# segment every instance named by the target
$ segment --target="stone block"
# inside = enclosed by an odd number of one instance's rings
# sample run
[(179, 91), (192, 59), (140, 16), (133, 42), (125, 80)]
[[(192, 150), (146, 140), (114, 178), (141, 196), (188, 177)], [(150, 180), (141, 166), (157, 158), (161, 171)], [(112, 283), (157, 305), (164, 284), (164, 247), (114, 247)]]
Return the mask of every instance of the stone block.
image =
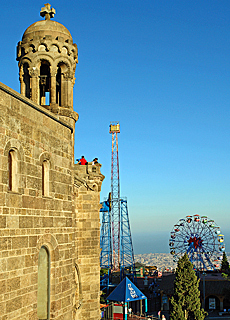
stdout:
[(29, 236), (29, 247), (36, 247), (37, 241), (37, 236)]
[(43, 219), (43, 227), (47, 228), (48, 226), (48, 228), (53, 227), (53, 217), (45, 217), (41, 218)]
[(19, 227), (19, 216), (14, 216), (10, 215), (6, 217), (6, 224), (7, 228), (12, 229), (20, 228)]
[(13, 299), (6, 301), (6, 312), (9, 313), (19, 309), (22, 307), (22, 297), (20, 296), (18, 297), (17, 297)]
[(19, 228), (33, 228), (33, 226), (34, 218), (32, 217), (24, 216), (20, 216), (19, 219)]
[(7, 285), (7, 292), (10, 292), (15, 290), (19, 290), (20, 288), (20, 277), (17, 277), (9, 279), (6, 281)]
[(6, 306), (6, 302), (0, 302), (0, 315), (4, 315), (5, 314)]
[(41, 178), (37, 175), (36, 177), (32, 176), (27, 176), (26, 180), (26, 184), (27, 188), (31, 189), (40, 190), (41, 190)]
[(28, 288), (31, 284), (31, 276), (27, 275), (23, 276), (21, 276), (20, 279), (20, 287), (21, 289), (26, 288)]
[(8, 237), (0, 237), (0, 250), (3, 251), (8, 249), (8, 244), (9, 240)]
[(6, 226), (6, 216), (0, 216), (0, 228), (5, 228)]
[(35, 264), (34, 256), (32, 255), (25, 255), (25, 265), (26, 269), (28, 267), (34, 266)]
[(7, 262), (7, 269), (8, 271), (20, 269), (24, 268), (25, 264), (24, 258), (23, 256), (19, 256), (17, 257), (11, 257), (6, 260)]
[(7, 265), (5, 257), (4, 260), (2, 257), (0, 260), (0, 273), (4, 274), (2, 273), (5, 272), (7, 269)]
[(13, 208), (17, 207), (21, 208), (21, 195), (20, 195), (16, 193), (10, 193), (10, 192), (6, 194), (6, 205), (9, 207), (15, 207)]
[(33, 165), (34, 164), (27, 163), (26, 166), (26, 170), (27, 178), (30, 178), (27, 176), (38, 177), (38, 170), (37, 166)]
[(1, 280), (0, 283), (0, 294), (7, 292), (6, 291), (6, 280)]
[(70, 296), (64, 296), (64, 297), (61, 302), (62, 304), (61, 303), (62, 307), (63, 308), (64, 308), (70, 305), (71, 303)]
[(53, 226), (56, 227), (65, 227), (66, 225), (66, 218), (60, 217), (55, 217), (53, 220)]
[(28, 246), (28, 237), (26, 236), (20, 236), (16, 237), (12, 237), (12, 249), (16, 249), (27, 248)]

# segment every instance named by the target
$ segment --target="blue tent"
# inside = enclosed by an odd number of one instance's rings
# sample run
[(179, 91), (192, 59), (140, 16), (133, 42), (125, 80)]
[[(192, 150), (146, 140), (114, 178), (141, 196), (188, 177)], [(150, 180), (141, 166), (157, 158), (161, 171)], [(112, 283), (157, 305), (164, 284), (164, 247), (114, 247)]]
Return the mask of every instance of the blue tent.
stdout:
[(127, 277), (122, 280), (122, 281), (113, 291), (107, 298), (107, 300), (117, 301), (122, 302), (127, 302), (145, 299), (147, 299), (147, 298)]
[(145, 299), (145, 310), (147, 313), (147, 298), (127, 277), (122, 280), (122, 281), (113, 291), (107, 298), (107, 300), (123, 302), (125, 302), (125, 319), (127, 319), (127, 302), (135, 301)]

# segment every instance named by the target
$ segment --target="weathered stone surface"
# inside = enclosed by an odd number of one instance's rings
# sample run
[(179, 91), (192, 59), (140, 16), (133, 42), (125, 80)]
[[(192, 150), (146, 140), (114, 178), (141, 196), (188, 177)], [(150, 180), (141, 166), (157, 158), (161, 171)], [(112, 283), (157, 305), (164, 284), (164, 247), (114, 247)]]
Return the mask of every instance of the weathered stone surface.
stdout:
[[(45, 283), (50, 285), (50, 294), (48, 298), (50, 305), (50, 319), (63, 320), (100, 320), (99, 301), (99, 257), (100, 253), (99, 242), (100, 225), (99, 220), (99, 193), (104, 176), (100, 172), (100, 166), (94, 166), (90, 163), (85, 166), (74, 165), (74, 127), (79, 115), (73, 109), (73, 90), (75, 69), (77, 61), (77, 49), (68, 30), (60, 24), (47, 18), (52, 10), (47, 3), (42, 11), (47, 19), (37, 22), (28, 28), (18, 46), (17, 60), (19, 61), (19, 70), (21, 86), (21, 95), (0, 82), (0, 320), (37, 320), (38, 291), (39, 285), (39, 251), (47, 252), (48, 257), (42, 269), (48, 279)], [(42, 86), (42, 76), (47, 76), (50, 95), (50, 105), (45, 105), (44, 95), (39, 91)], [(57, 81), (60, 86), (61, 94), (57, 93)], [(44, 303), (41, 298), (40, 307)]]
[[(18, 54), (21, 88), (21, 95), (0, 83), (0, 298), (5, 297), (0, 303), (0, 319), (25, 320), (37, 320), (38, 265), (39, 252), (43, 246), (48, 253), (50, 261), (50, 297), (50, 318), (60, 320), (100, 320), (99, 301), (99, 256), (100, 252), (99, 243), (100, 224), (99, 219), (99, 193), (104, 176), (100, 172), (100, 166), (94, 166), (90, 163), (86, 166), (74, 165), (74, 127), (79, 115), (73, 109), (73, 101), (72, 96), (74, 80), (74, 73), (77, 61), (77, 49), (68, 30), (58, 22), (47, 20), (37, 22), (28, 28), (18, 46)], [(46, 106), (40, 93), (41, 75), (47, 75), (49, 79), (50, 104)], [(42, 12), (46, 15), (53, 11), (47, 4)], [(55, 93), (57, 80), (60, 84), (61, 95)], [(44, 174), (46, 174), (46, 191), (44, 195)], [(12, 159), (13, 168), (9, 161), (9, 154)], [(61, 78), (55, 78), (58, 72)], [(44, 162), (48, 162), (48, 166), (44, 167)], [(58, 95), (61, 100), (55, 100)], [(12, 175), (15, 179), (12, 183)]]

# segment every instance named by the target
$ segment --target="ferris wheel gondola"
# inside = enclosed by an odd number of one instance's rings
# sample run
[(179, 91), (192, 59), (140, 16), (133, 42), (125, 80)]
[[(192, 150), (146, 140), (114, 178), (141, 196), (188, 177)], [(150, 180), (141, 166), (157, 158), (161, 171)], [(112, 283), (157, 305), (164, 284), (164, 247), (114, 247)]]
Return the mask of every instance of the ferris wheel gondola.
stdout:
[(173, 256), (173, 261), (177, 262), (180, 257), (187, 253), (189, 257), (189, 259), (193, 264), (195, 270), (216, 270), (219, 266), (219, 261), (222, 260), (223, 254), (225, 250), (224, 240), (224, 236), (225, 235), (221, 234), (220, 227), (216, 225), (215, 221), (210, 219), (206, 216), (201, 216), (198, 214), (193, 215), (188, 215), (184, 218), (179, 220), (174, 226), (170, 236), (169, 242), (170, 252)]

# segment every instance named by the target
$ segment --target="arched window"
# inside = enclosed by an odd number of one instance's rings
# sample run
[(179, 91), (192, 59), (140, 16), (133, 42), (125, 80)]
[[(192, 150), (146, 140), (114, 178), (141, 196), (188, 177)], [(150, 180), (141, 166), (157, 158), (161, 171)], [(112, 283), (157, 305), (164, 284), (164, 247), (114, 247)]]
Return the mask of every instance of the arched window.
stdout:
[(62, 63), (59, 63), (57, 67), (56, 82), (56, 102), (59, 106), (66, 107), (68, 104), (68, 86), (66, 81), (64, 78), (66, 77), (64, 76), (68, 74), (68, 66), (65, 64), (61, 62)]
[(17, 152), (14, 150), (10, 150), (8, 156), (8, 163), (9, 181), (9, 190), (17, 192), (18, 191), (17, 174), (17, 167), (18, 163), (17, 158)]
[(50, 89), (51, 85), (50, 72), (50, 66), (48, 62), (47, 61), (43, 61), (41, 62), (40, 73), (40, 105), (50, 105)]
[(28, 98), (30, 98), (30, 81), (29, 68), (28, 63), (24, 63), (23, 68), (23, 77), (25, 85), (25, 96)]
[(59, 65), (56, 77), (56, 102), (60, 107), (61, 105), (61, 69)]
[(42, 319), (49, 319), (50, 303), (50, 255), (48, 249), (44, 246), (42, 246), (39, 252), (38, 261), (38, 281), (37, 302), (37, 315), (39, 320)]
[(50, 164), (48, 160), (44, 160), (46, 161), (43, 161), (42, 166), (42, 194), (43, 196), (47, 196), (48, 198), (49, 194), (49, 178)]

